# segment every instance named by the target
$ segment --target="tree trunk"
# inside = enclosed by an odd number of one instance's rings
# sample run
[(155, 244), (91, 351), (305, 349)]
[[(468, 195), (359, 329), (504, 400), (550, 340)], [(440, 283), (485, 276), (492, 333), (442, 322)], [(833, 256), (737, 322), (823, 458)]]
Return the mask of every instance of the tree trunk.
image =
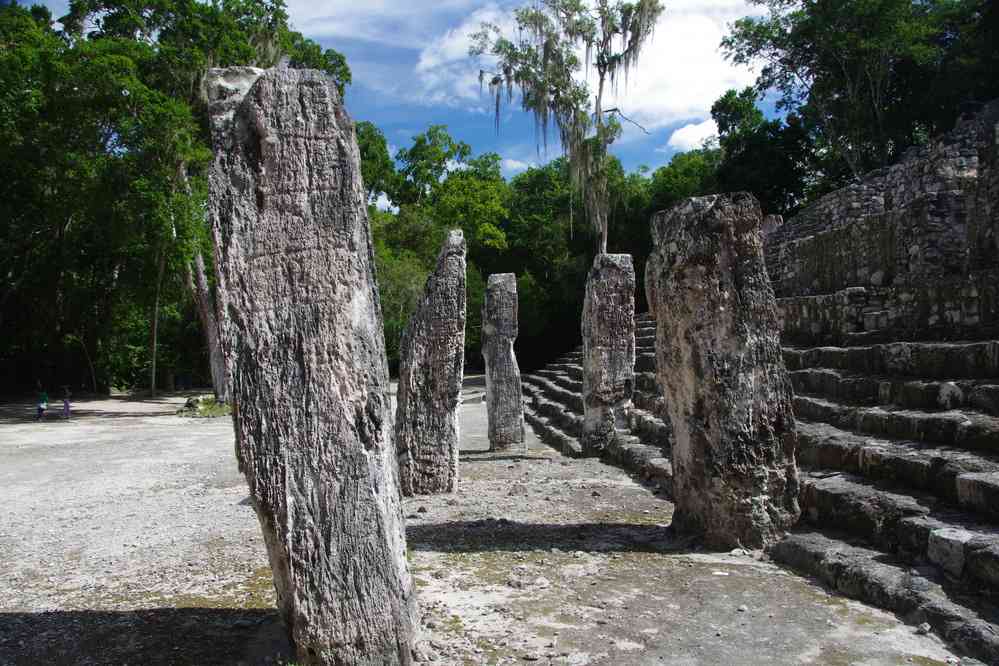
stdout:
[(151, 360), (150, 373), (150, 397), (156, 397), (156, 372), (157, 350), (158, 322), (158, 313), (162, 282), (165, 267), (166, 257), (165, 251), (161, 248), (159, 253), (156, 286), (152, 319), (150, 353)]
[(209, 214), (215, 246), (222, 345), (230, 373), (237, 457), (263, 532), (282, 616), (302, 666), (391, 666), (413, 662), (415, 600), (407, 560), (397, 461), (392, 441), (392, 416), (381, 307), (375, 280), (373, 249), (355, 133), (332, 78), (316, 70), (272, 69), (265, 72), (245, 67), (211, 71), (208, 81), (214, 157), (209, 180)]
[(187, 282), (195, 302), (208, 350), (214, 393), (217, 401), (221, 403), (228, 402), (228, 377), (219, 335), (219, 328), (216, 316), (215, 300), (208, 283), (202, 252), (198, 251), (195, 255), (193, 262), (187, 266)]

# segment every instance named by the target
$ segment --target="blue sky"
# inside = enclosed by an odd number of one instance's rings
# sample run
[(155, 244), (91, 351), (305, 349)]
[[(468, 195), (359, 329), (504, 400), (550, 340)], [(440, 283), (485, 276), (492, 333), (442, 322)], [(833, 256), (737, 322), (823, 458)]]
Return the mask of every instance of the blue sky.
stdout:
[[(347, 107), (356, 120), (370, 120), (382, 128), (392, 148), (408, 146), (413, 136), (432, 124), (445, 124), (452, 135), (470, 144), (476, 154), (493, 150), (502, 157), (505, 175), (512, 175), (534, 164), (559, 156), (557, 147), (538, 153), (533, 119), (513, 105), (504, 111), (499, 134), (495, 129), (488, 93), (480, 93), (477, 77), (479, 65), (467, 56), (470, 34), (484, 21), (510, 26), (510, 11), (526, 0), (287, 0), (293, 27), (325, 46), (344, 52), (355, 78), (347, 93)], [(717, 50), (730, 22), (753, 11), (744, 0), (665, 0), (666, 10), (646, 51), (616, 100), (609, 101), (649, 130), (649, 136), (630, 126), (612, 150), (629, 170), (644, 164), (654, 169), (666, 163), (675, 152), (696, 146), (715, 131), (709, 115), (710, 104), (728, 88), (749, 85), (755, 77), (751, 71), (728, 64)], [(50, 0), (46, 3), (58, 18), (65, 10), (66, 2)]]

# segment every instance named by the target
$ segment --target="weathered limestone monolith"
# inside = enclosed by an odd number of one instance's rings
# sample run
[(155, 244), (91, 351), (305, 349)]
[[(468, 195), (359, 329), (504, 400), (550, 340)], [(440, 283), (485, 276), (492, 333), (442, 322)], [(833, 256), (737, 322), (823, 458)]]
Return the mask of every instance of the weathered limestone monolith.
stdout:
[(422, 296), (402, 335), (395, 429), (395, 436), (402, 490), (405, 495), (447, 493), (456, 491), (458, 476), (459, 442), (458, 409), (463, 378), (466, 313), (466, 242), (460, 229), (449, 232), (438, 258), (435, 270), (428, 279)]
[(597, 254), (588, 275), (582, 318), (583, 364), (583, 391), (584, 419), (581, 443), (585, 455), (599, 456), (613, 441), (618, 429), (627, 429), (627, 419), (634, 388), (635, 345), (635, 303), (634, 298), (636, 281), (631, 254)]
[(520, 373), (514, 350), (514, 343), (518, 334), (518, 304), (516, 276), (511, 273), (489, 275), (482, 312), (482, 346), (485, 365), (488, 432), (491, 450), (504, 450), (524, 445), (524, 422)]
[(702, 533), (708, 545), (719, 547), (767, 547), (799, 518), (799, 488), (795, 456), (796, 441), (791, 388), (781, 355), (776, 303), (764, 263), (760, 205), (751, 194), (738, 193), (688, 199), (652, 218), (653, 259), (648, 265), (660, 273), (652, 278), (657, 301), (657, 372), (675, 437), (672, 447), (676, 511), (673, 523), (680, 529)]
[(372, 246), (354, 127), (330, 77), (313, 70), (231, 68), (211, 71), (208, 79), (214, 158), (209, 177), (209, 212), (215, 245), (221, 310), (226, 313), (221, 337), (232, 382), (237, 460), (246, 478), (268, 552), (280, 610), (301, 664), (411, 664), (415, 606), (408, 565), (389, 397), (389, 382), (379, 300), (372, 263)]

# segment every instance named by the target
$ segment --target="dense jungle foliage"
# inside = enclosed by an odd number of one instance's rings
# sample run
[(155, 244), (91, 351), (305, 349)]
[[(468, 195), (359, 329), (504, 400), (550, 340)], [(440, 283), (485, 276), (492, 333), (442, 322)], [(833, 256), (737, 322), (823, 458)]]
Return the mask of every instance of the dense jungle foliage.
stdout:
[[(197, 254), (212, 262), (204, 214), (209, 153), (202, 78), (209, 67), (241, 64), (269, 66), (286, 57), (290, 66), (323, 68), (346, 88), (352, 77), (344, 57), (290, 30), (283, 0), (73, 0), (68, 16), (54, 19), (45, 8), (0, 3), (0, 252), (5, 258), (0, 285), (0, 375), (4, 393), (27, 389), (39, 381), (93, 390), (148, 388), (154, 348), (160, 386), (210, 385), (205, 342), (187, 275)], [(999, 95), (999, 7), (988, 0), (753, 0), (764, 12), (736, 23), (720, 47), (732, 61), (759, 65), (756, 87), (729, 91), (711, 107), (720, 135), (699, 149), (676, 155), (667, 166), (628, 173), (611, 157), (608, 251), (633, 253), (640, 278), (649, 249), (649, 215), (687, 196), (739, 189), (757, 193), (767, 213), (792, 214), (812, 199), (900, 156), (906, 149), (952, 127), (960, 113)], [(521, 308), (518, 354), (526, 370), (577, 344), (584, 283), (597, 240), (563, 158), (504, 179), (498, 154), (477, 153), (440, 126), (429, 127), (393, 156), (380, 129), (360, 118), (357, 127), (372, 224), (390, 364), (397, 361), (399, 338), (448, 227), (462, 227), (469, 245), (467, 368), (480, 369), (480, 311), (485, 278), (492, 272), (517, 273)], [(768, 119), (761, 109), (763, 99), (777, 100), (777, 113)], [(385, 211), (373, 206), (378, 199), (392, 203)]]

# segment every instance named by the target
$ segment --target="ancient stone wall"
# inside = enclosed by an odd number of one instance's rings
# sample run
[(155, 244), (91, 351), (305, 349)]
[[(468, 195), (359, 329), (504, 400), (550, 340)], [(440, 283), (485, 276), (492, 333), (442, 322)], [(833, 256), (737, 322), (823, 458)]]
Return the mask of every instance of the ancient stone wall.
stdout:
[(996, 242), (999, 189), (999, 155), (996, 148), (999, 131), (999, 101), (960, 121), (954, 130), (923, 147), (911, 150), (899, 164), (867, 174), (861, 181), (826, 195), (794, 218), (772, 229), (766, 239), (767, 266), (781, 310), (783, 330), (787, 339), (842, 342), (845, 336), (869, 335), (890, 338), (927, 338), (950, 337), (976, 331), (985, 334), (997, 323), (994, 281), (999, 259)]

